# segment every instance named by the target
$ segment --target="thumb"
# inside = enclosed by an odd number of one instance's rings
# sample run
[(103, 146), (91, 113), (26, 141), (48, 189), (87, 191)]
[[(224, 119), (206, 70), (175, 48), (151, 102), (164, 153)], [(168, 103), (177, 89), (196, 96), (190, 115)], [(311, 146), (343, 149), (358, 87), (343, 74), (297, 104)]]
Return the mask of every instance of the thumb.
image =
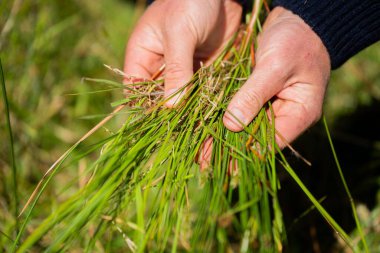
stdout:
[(165, 62), (166, 66), (165, 79), (165, 96), (168, 100), (165, 105), (170, 108), (174, 107), (177, 102), (181, 99), (185, 92), (184, 90), (180, 92), (179, 91), (186, 83), (190, 81), (193, 74), (193, 59), (195, 50), (196, 42), (195, 38), (189, 33), (185, 33), (186, 29), (180, 28), (182, 29), (171, 29), (165, 37), (164, 50)]
[(286, 75), (283, 68), (277, 67), (280, 65), (274, 64), (262, 64), (258, 63), (252, 74), (247, 81), (235, 95), (228, 106), (223, 119), (224, 124), (229, 130), (237, 132), (243, 130), (245, 126), (249, 124), (254, 118), (267, 101), (271, 99), (275, 95), (283, 88), (286, 81)]

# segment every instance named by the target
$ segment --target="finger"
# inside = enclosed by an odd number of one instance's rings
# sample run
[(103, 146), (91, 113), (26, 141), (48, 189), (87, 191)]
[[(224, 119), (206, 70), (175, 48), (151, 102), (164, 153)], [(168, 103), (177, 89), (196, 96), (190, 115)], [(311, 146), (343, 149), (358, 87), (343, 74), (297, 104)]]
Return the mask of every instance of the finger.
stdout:
[(288, 76), (286, 72), (276, 64), (273, 64), (267, 61), (259, 65), (259, 63), (248, 80), (243, 86), (235, 95), (228, 106), (223, 119), (225, 126), (232, 131), (240, 131), (244, 129), (244, 126), (248, 125), (258, 113), (265, 103), (281, 90), (285, 85)]
[(174, 107), (179, 100), (184, 95), (185, 91), (179, 92), (180, 89), (188, 82), (189, 82), (193, 74), (193, 60), (196, 43), (195, 38), (188, 29), (182, 25), (180, 26), (176, 26), (167, 31), (164, 41), (164, 54), (166, 67), (165, 78), (165, 96), (168, 100), (165, 105), (170, 108)]
[(228, 172), (229, 176), (237, 176), (238, 174), (238, 160), (236, 158), (230, 157), (229, 165), (228, 168)]
[(318, 121), (321, 116), (322, 112), (322, 107), (315, 104), (309, 105), (290, 100), (276, 99), (272, 104), (274, 115), (274, 123), (276, 130), (276, 141), (279, 147), (282, 149), (289, 145), (292, 142), (307, 129), (317, 121)]
[[(163, 63), (163, 57), (152, 49), (149, 49), (149, 44), (145, 45), (143, 41), (145, 35), (137, 30), (136, 30), (131, 37), (127, 45), (126, 50), (124, 66), (124, 72), (128, 75), (139, 78), (149, 79), (160, 67)], [(124, 78), (126, 83), (130, 82), (129, 78)]]
[(211, 159), (212, 153), (213, 139), (210, 137), (203, 142), (203, 143), (199, 152), (198, 162), (200, 166), (200, 170), (202, 171), (209, 167)]
[[(214, 138), (210, 137), (203, 142), (197, 158), (196, 160), (200, 166), (200, 170), (203, 171), (209, 167), (211, 163), (212, 154), (213, 148), (213, 139)], [(228, 175), (232, 176), (236, 176), (238, 172), (238, 163), (237, 159), (230, 156), (230, 159), (228, 169)]]

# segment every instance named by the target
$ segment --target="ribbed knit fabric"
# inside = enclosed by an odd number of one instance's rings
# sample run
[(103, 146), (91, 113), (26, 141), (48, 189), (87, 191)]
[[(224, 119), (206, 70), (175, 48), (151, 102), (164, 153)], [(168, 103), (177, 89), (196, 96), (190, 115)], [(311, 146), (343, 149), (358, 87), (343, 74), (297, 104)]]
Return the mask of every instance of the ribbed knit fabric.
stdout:
[(331, 65), (332, 69), (336, 69), (351, 57), (366, 47), (380, 40), (380, 0), (273, 0), (273, 6), (281, 6), (300, 16), (320, 37), (327, 49), (330, 55)]

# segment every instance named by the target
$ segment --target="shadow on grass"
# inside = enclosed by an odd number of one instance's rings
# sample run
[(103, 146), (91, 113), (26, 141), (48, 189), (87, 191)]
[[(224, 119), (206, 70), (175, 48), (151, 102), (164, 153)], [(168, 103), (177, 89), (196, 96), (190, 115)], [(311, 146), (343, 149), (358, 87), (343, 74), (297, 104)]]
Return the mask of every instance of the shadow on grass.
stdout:
[[(370, 210), (376, 206), (376, 195), (379, 190), (380, 170), (380, 120), (376, 120), (380, 115), (380, 101), (376, 101), (369, 106), (358, 107), (354, 113), (342, 116), (335, 120), (334, 125), (330, 124), (330, 128), (336, 151), (346, 179), (356, 204), (365, 204)], [(355, 228), (355, 224), (352, 215), (348, 198), (345, 192), (337, 171), (322, 122), (320, 122), (303, 135), (294, 145), (295, 149), (312, 162), (312, 167), (306, 166), (289, 151), (285, 151), (291, 164), (296, 168), (301, 178), (317, 198), (327, 197), (322, 203), (342, 227), (348, 232)], [(283, 174), (280, 198), (288, 231), (288, 245), (285, 252), (337, 252), (334, 248), (336, 241), (334, 232), (316, 210), (308, 212), (303, 218), (299, 216), (310, 208), (311, 204), (298, 187), (289, 176)]]

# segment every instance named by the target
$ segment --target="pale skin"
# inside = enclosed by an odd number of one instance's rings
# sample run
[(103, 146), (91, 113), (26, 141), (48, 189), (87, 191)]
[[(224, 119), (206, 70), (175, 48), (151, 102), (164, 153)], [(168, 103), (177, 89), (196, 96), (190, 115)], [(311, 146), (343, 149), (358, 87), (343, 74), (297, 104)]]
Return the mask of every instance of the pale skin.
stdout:
[[(262, 33), (259, 35), (256, 56), (256, 66), (251, 76), (243, 86), (235, 95), (229, 104), (223, 119), (225, 125), (229, 130), (237, 132), (243, 129), (242, 122), (245, 126), (250, 123), (268, 100), (272, 101), (276, 129), (280, 134), (275, 138), (281, 149), (294, 140), (314, 123), (320, 119), (325, 92), (330, 74), (330, 63), (329, 54), (318, 36), (300, 17), (281, 7), (277, 7), (272, 10), (265, 22)], [(127, 45), (124, 71), (128, 74), (141, 77), (148, 78), (165, 63), (165, 96), (169, 97), (190, 80), (200, 61), (206, 62), (216, 55), (237, 30), (241, 21), (242, 7), (233, 0), (160, 0), (153, 3), (146, 11), (139, 21)], [(174, 107), (179, 95), (170, 99), (165, 105), (170, 108)]]

